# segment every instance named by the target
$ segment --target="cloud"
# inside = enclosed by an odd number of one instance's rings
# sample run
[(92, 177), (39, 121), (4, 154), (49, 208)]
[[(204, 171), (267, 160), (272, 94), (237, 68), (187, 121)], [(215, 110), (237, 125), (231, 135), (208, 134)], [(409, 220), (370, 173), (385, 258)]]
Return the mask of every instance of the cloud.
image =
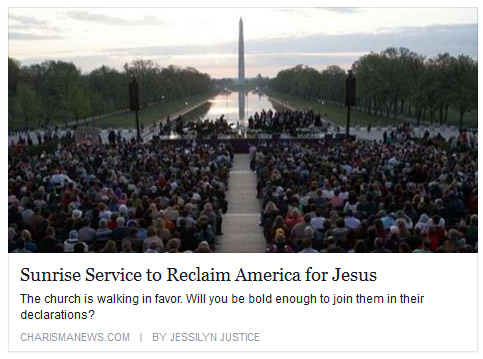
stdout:
[(368, 33), (359, 33), (334, 35), (320, 34), (305, 36), (255, 40), (245, 46), (247, 52), (263, 53), (280, 51), (282, 49), (286, 52), (358, 52), (381, 51), (389, 47), (405, 47), (422, 54), (432, 56), (442, 52), (448, 52), (452, 54), (466, 54), (472, 56), (477, 56), (477, 24), (468, 25), (438, 25), (423, 27), (407, 27), (382, 29), (378, 32)]
[(349, 14), (353, 14), (359, 12), (361, 8), (337, 7), (317, 7), (313, 8), (307, 7), (301, 8), (277, 8), (272, 10), (274, 11), (292, 16), (296, 16), (309, 17), (320, 16), (314, 12), (320, 11), (337, 13), (342, 15)]
[(9, 13), (9, 29), (18, 30), (29, 30), (33, 28), (37, 30), (56, 31), (60, 31), (59, 27), (51, 26), (49, 21), (45, 20), (41, 20), (34, 17), (20, 15)]
[(238, 48), (237, 46), (237, 42), (233, 41), (231, 42), (203, 45), (195, 45), (191, 44), (187, 45), (169, 46), (155, 46), (133, 47), (129, 47), (105, 49), (103, 50), (113, 55), (119, 55), (121, 56), (126, 55), (143, 57), (144, 56), (163, 56), (186, 55), (210, 53), (231, 54), (236, 52)]
[(75, 10), (64, 13), (68, 18), (80, 21), (98, 23), (104, 25), (129, 26), (155, 25), (159, 25), (164, 22), (153, 16), (145, 16), (140, 19), (136, 20), (132, 20), (124, 19), (119, 17), (115, 17), (99, 13), (94, 13), (89, 11), (81, 10)]
[(48, 21), (46, 20), (40, 20), (33, 17), (20, 15), (9, 13), (9, 20), (13, 20), (25, 25), (34, 26), (41, 26), (48, 25)]
[[(385, 28), (373, 33), (333, 34), (318, 34), (303, 36), (292, 36), (251, 40), (245, 42), (245, 54), (296, 53), (345, 53), (349, 52), (364, 53), (372, 51), (381, 51), (389, 47), (405, 47), (415, 52), (429, 56), (433, 56), (439, 53), (448, 52), (454, 55), (465, 54), (475, 57), (477, 56), (477, 24), (463, 25), (436, 25), (424, 27), (411, 27)], [(129, 56), (165, 56), (188, 55), (214, 53), (225, 54), (237, 54), (237, 41), (223, 43), (203, 45), (156, 46), (103, 49), (112, 55)]]
[[(468, 25), (436, 25), (425, 27), (412, 27), (384, 28), (372, 33), (359, 33), (336, 35), (321, 34), (251, 40), (245, 41), (245, 50), (247, 71), (273, 75), (279, 70), (301, 64), (312, 66), (320, 70), (329, 65), (337, 65), (347, 68), (362, 55), (372, 51), (378, 52), (390, 47), (404, 47), (428, 57), (447, 52), (453, 55), (465, 54), (477, 58), (477, 23)], [(237, 54), (237, 41), (221, 43), (202, 45), (155, 46), (112, 48), (103, 49), (94, 56), (74, 56), (66, 57), (57, 55), (55, 59), (73, 62), (87, 72), (104, 64), (121, 70), (123, 63), (139, 58), (151, 59), (163, 66), (173, 64), (184, 67), (191, 66), (218, 77), (230, 69), (236, 74)], [(37, 63), (46, 59), (37, 57), (36, 59), (19, 59), (24, 63)], [(269, 69), (270, 73), (263, 73), (264, 69)]]
[(63, 39), (63, 37), (59, 35), (51, 34), (45, 34), (47, 35), (41, 34), (28, 33), (18, 32), (11, 32), (9, 31), (8, 35), (9, 41), (14, 41), (21, 40), (19, 41), (28, 40), (56, 40)]
[(334, 12), (344, 14), (350, 14), (358, 12), (362, 9), (358, 8), (348, 7), (327, 7), (325, 8), (318, 8), (316, 9), (322, 10)]

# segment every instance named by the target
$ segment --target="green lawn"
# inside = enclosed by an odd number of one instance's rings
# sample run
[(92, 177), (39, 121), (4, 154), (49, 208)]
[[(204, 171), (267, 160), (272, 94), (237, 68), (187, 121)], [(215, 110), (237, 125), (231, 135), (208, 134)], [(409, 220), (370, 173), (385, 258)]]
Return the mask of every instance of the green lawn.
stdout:
[[(186, 102), (188, 102), (188, 108), (200, 102), (205, 102), (216, 94), (210, 92), (210, 93), (203, 94), (179, 100), (164, 103), (140, 110), (139, 115), (140, 124), (151, 125), (155, 121), (182, 110), (186, 107)], [(99, 120), (94, 121), (93, 125), (102, 128), (124, 128), (135, 127), (136, 125), (134, 112), (131, 112), (122, 114)]]
[[(271, 90), (264, 91), (268, 96), (284, 102), (288, 101), (288, 105), (304, 110), (311, 109), (322, 114), (322, 115), (326, 113), (329, 121), (344, 126), (346, 125), (347, 117), (347, 110), (345, 107), (341, 108), (333, 104), (328, 103), (322, 104), (316, 101), (304, 99), (289, 95), (282, 94)], [(373, 126), (378, 125), (384, 126), (389, 125), (395, 125), (395, 121), (392, 119), (355, 110), (352, 107), (351, 112), (351, 125), (356, 125), (365, 126), (369, 124)], [(464, 115), (464, 126), (471, 127), (477, 126), (477, 111), (470, 112)], [(459, 126), (459, 114), (451, 108), (448, 113), (448, 121), (449, 125)], [(429, 117), (426, 121), (429, 123)]]
[[(200, 102), (204, 102), (216, 95), (216, 92), (210, 92), (195, 96), (189, 97), (152, 106), (148, 108), (140, 110), (139, 113), (140, 124), (151, 125), (155, 121), (182, 110), (186, 107), (186, 102), (188, 102), (188, 108)], [(134, 111), (93, 121), (90, 124), (97, 127), (104, 128), (124, 128), (135, 127), (136, 125)], [(15, 123), (9, 123), (9, 131), (20, 130), (24, 130), (24, 123)], [(53, 120), (49, 125), (57, 125), (64, 128), (65, 121), (61, 120)], [(33, 123), (29, 123), (29, 127), (38, 128), (38, 120)], [(82, 119), (78, 121), (78, 125), (85, 125)]]

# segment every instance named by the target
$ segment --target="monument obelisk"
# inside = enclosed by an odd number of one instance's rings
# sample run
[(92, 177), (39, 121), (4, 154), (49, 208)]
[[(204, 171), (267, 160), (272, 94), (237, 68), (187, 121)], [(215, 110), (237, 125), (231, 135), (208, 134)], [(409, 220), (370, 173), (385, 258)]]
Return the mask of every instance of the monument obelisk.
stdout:
[(243, 22), (241, 17), (240, 16), (239, 25), (239, 41), (238, 46), (239, 44), (238, 63), (238, 81), (239, 85), (243, 85), (245, 82), (245, 72), (244, 51), (244, 45), (243, 26)]

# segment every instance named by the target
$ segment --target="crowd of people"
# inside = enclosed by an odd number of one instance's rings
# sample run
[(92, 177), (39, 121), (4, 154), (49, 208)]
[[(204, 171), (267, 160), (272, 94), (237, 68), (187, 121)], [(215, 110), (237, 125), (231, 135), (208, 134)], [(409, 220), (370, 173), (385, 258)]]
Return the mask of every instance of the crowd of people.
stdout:
[(477, 147), (460, 136), (449, 141), (440, 138), (404, 139), (389, 142), (364, 140), (348, 141), (321, 140), (308, 143), (293, 141), (278, 145), (259, 146), (252, 159), (252, 168), (256, 170), (258, 195), (261, 200), (261, 222), (268, 252), (476, 252), (478, 245), (477, 231), (478, 225), (478, 196)]
[[(390, 144), (394, 141), (406, 141), (420, 136), (426, 142), (432, 139), (433, 142), (438, 141), (445, 141), (444, 136), (438, 131), (432, 138), (429, 129), (426, 129), (422, 135), (418, 136), (416, 133), (416, 128), (410, 123), (406, 122), (390, 130), (385, 130), (382, 135), (382, 139), (384, 143)], [(450, 147), (461, 146), (467, 146), (476, 147), (477, 135), (476, 129), (471, 130), (471, 131), (465, 128), (458, 129), (458, 134), (450, 138)], [(367, 131), (371, 132), (371, 126), (367, 126)]]
[(296, 137), (300, 129), (315, 128), (318, 132), (323, 131), (327, 131), (329, 125), (328, 122), (324, 121), (319, 113), (315, 113), (311, 110), (307, 111), (297, 111), (287, 110), (275, 112), (270, 109), (269, 111), (262, 110), (260, 113), (256, 112), (254, 116), (250, 116), (248, 120), (248, 126), (249, 130), (258, 130), (265, 133), (287, 133), (294, 137)]
[[(320, 114), (315, 113), (311, 110), (307, 111), (298, 111), (286, 110), (277, 112), (270, 110), (266, 111), (256, 112), (248, 118), (248, 130), (264, 133), (286, 133), (294, 137), (298, 135), (301, 130), (306, 130), (311, 129), (317, 132), (327, 132), (329, 127), (329, 123), (323, 120)], [(159, 135), (164, 136), (175, 134), (181, 137), (188, 135), (194, 135), (200, 137), (212, 136), (219, 134), (233, 135), (240, 128), (239, 123), (228, 123), (223, 115), (215, 120), (205, 119), (193, 120), (186, 120), (183, 116), (179, 116), (174, 119), (167, 118), (165, 121), (160, 121), (158, 125), (158, 131)]]
[(8, 185), (8, 238), (9, 252), (174, 252), (210, 252), (215, 249), (217, 238), (221, 233), (222, 215), (228, 209), (225, 197), (233, 154), (230, 144), (215, 147), (188, 142), (184, 145), (154, 141), (145, 144), (121, 139), (112, 143), (95, 146), (87, 144), (60, 146), (54, 152), (31, 155), (21, 149), (9, 152)]
[[(45, 127), (41, 130), (29, 130), (16, 133), (12, 133), (17, 135), (15, 141), (9, 142), (9, 145), (31, 146), (53, 141), (55, 142), (60, 140), (61, 138), (65, 138), (69, 139), (73, 137), (73, 131), (67, 129), (63, 131), (57, 126), (53, 127), (54, 128)], [(75, 127), (73, 130), (75, 131)]]
[(227, 122), (223, 115), (213, 121), (208, 119), (186, 120), (183, 116), (179, 116), (172, 120), (171, 121), (169, 115), (165, 121), (160, 121), (158, 127), (159, 128), (158, 133), (161, 136), (168, 136), (172, 134), (175, 134), (181, 137), (188, 135), (194, 135), (197, 137), (206, 137), (221, 134), (233, 134), (233, 124), (231, 125)]
[[(478, 250), (478, 198), (477, 137), (465, 130), (447, 140), (439, 134), (433, 137), (427, 132), (420, 138), (415, 137), (411, 124), (404, 124), (382, 135), (382, 141), (334, 139), (331, 135), (319, 140), (273, 142), (269, 145), (259, 145), (251, 154), (251, 167), (257, 174), (257, 189), (261, 204), (261, 222), (268, 252), (474, 252)], [(9, 153), (8, 194), (9, 227), (8, 242), (10, 252), (210, 252), (215, 250), (218, 236), (222, 234), (222, 216), (229, 208), (225, 196), (234, 151), (228, 142), (214, 146), (197, 144), (194, 140), (181, 143), (155, 140), (145, 143), (125, 139), (120, 132), (110, 131), (107, 143), (95, 145), (91, 142), (66, 145), (59, 143), (52, 152), (30, 152), (25, 149), (33, 145), (31, 137), (21, 138)], [(287, 133), (295, 137), (300, 129), (313, 127), (323, 132), (328, 126), (318, 113), (287, 110), (279, 112), (268, 110), (249, 118), (249, 129), (271, 133)], [(187, 122), (181, 116), (159, 123), (159, 135), (195, 133), (199, 137), (229, 132), (233, 129), (222, 116), (215, 121), (203, 120)], [(44, 132), (38, 143), (60, 140), (55, 130)]]

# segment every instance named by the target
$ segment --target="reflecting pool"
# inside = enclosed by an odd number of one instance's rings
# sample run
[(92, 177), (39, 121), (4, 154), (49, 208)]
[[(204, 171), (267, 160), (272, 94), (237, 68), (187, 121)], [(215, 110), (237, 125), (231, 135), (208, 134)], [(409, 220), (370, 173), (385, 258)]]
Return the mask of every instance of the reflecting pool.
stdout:
[(214, 120), (219, 118), (223, 115), (225, 120), (230, 124), (239, 122), (240, 126), (247, 126), (249, 117), (254, 115), (255, 112), (267, 111), (270, 109), (277, 111), (281, 111), (281, 106), (267, 97), (266, 95), (254, 91), (246, 92), (233, 91), (231, 92), (219, 94), (200, 107), (183, 116), (187, 119), (191, 120), (200, 119), (204, 119)]

